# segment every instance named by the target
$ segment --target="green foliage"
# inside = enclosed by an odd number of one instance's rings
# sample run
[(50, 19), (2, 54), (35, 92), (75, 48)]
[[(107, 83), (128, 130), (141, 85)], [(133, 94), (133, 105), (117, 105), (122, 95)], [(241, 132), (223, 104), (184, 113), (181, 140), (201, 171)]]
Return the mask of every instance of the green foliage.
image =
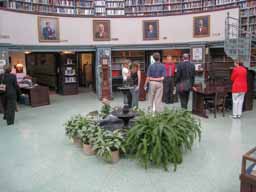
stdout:
[(108, 115), (109, 115), (111, 111), (111, 106), (109, 104), (105, 104), (101, 107), (100, 116), (100, 117), (104, 118)]
[(88, 123), (88, 119), (79, 114), (74, 116), (64, 124), (65, 128), (65, 132), (68, 137), (70, 138), (75, 137), (79, 137), (79, 130), (82, 130), (84, 126), (85, 127)]
[(126, 142), (126, 147), (128, 152), (141, 162), (146, 169), (150, 165), (154, 165), (158, 167), (163, 167), (166, 171), (169, 163), (174, 163), (174, 170), (176, 170), (178, 164), (182, 163), (182, 154), (184, 150), (191, 150), (193, 144), (196, 138), (201, 138), (201, 129), (200, 122), (196, 121), (192, 116), (190, 112), (185, 111), (165, 110), (164, 112), (156, 114), (146, 114), (141, 113), (141, 115), (135, 123), (133, 127), (129, 130)]
[(95, 136), (93, 139), (93, 148), (96, 152), (97, 156), (101, 157), (104, 160), (108, 162), (111, 162), (111, 152), (119, 150), (120, 151), (125, 152), (124, 144), (125, 140), (124, 134), (119, 130), (111, 131), (105, 130), (100, 128), (100, 130), (99, 128), (95, 134)]
[(81, 140), (83, 144), (91, 144), (93, 139), (93, 138), (98, 130), (99, 127), (98, 126), (96, 122), (89, 118), (85, 118), (84, 123), (85, 123), (81, 130), (78, 130), (78, 136)]

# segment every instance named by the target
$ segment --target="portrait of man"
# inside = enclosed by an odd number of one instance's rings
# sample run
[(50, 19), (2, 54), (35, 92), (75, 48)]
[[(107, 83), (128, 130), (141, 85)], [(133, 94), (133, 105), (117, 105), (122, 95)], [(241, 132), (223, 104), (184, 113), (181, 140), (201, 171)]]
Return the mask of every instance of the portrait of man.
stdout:
[(210, 36), (210, 16), (201, 16), (197, 17), (194, 17), (193, 20), (193, 29), (194, 37), (206, 37)]
[(42, 42), (55, 42), (60, 40), (59, 33), (59, 23), (58, 18), (46, 17), (38, 17), (38, 23), (39, 41)]
[(159, 21), (157, 20), (146, 20), (148, 21), (143, 21), (143, 40), (158, 40), (159, 38)]
[(110, 39), (110, 21), (108, 20), (94, 20), (93, 23), (93, 40), (96, 41), (109, 41)]

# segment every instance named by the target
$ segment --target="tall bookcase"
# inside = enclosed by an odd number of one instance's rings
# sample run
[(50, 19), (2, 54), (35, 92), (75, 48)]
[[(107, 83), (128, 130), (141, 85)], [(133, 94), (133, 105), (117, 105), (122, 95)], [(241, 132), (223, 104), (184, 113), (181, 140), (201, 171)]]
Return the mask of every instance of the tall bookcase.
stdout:
[(249, 1), (251, 0), (247, 1), (246, 6), (243, 6), (240, 11), (241, 26), (244, 31), (250, 31), (255, 34), (256, 34), (256, 1)]
[(59, 93), (65, 95), (69, 95), (78, 94), (78, 76), (77, 67), (78, 69), (77, 62), (77, 58), (76, 54), (61, 54), (60, 57), (59, 76)]
[(211, 62), (208, 62), (206, 67), (207, 77), (208, 75), (207, 79), (209, 78), (218, 81), (218, 80), (223, 81), (223, 80), (230, 81), (230, 78), (231, 68), (234, 67), (234, 62), (231, 58), (226, 55), (223, 49), (224, 48), (214, 48), (210, 49), (210, 57), (209, 61)]

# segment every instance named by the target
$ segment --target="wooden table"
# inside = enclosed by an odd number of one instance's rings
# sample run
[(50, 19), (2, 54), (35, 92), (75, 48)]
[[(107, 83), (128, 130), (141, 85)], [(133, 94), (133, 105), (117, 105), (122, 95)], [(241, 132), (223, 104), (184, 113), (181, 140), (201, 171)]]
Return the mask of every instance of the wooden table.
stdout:
[(49, 93), (49, 88), (44, 86), (35, 86), (31, 87), (24, 87), (20, 88), (21, 92), (25, 94), (28, 94), (29, 98), (30, 105), (33, 107), (37, 107), (45, 105), (49, 105), (50, 104)]

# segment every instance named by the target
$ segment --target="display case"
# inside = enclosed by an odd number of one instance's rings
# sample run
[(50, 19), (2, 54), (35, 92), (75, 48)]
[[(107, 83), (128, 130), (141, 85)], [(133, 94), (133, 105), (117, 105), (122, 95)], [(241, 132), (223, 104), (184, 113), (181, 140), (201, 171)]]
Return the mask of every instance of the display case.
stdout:
[(240, 192), (256, 192), (256, 147), (254, 148), (243, 155), (242, 160), (242, 167), (240, 177), (240, 181), (241, 183), (240, 188)]
[(78, 82), (77, 67), (77, 63), (76, 54), (61, 54), (60, 57), (59, 76), (59, 93), (65, 95), (69, 95), (78, 94)]

